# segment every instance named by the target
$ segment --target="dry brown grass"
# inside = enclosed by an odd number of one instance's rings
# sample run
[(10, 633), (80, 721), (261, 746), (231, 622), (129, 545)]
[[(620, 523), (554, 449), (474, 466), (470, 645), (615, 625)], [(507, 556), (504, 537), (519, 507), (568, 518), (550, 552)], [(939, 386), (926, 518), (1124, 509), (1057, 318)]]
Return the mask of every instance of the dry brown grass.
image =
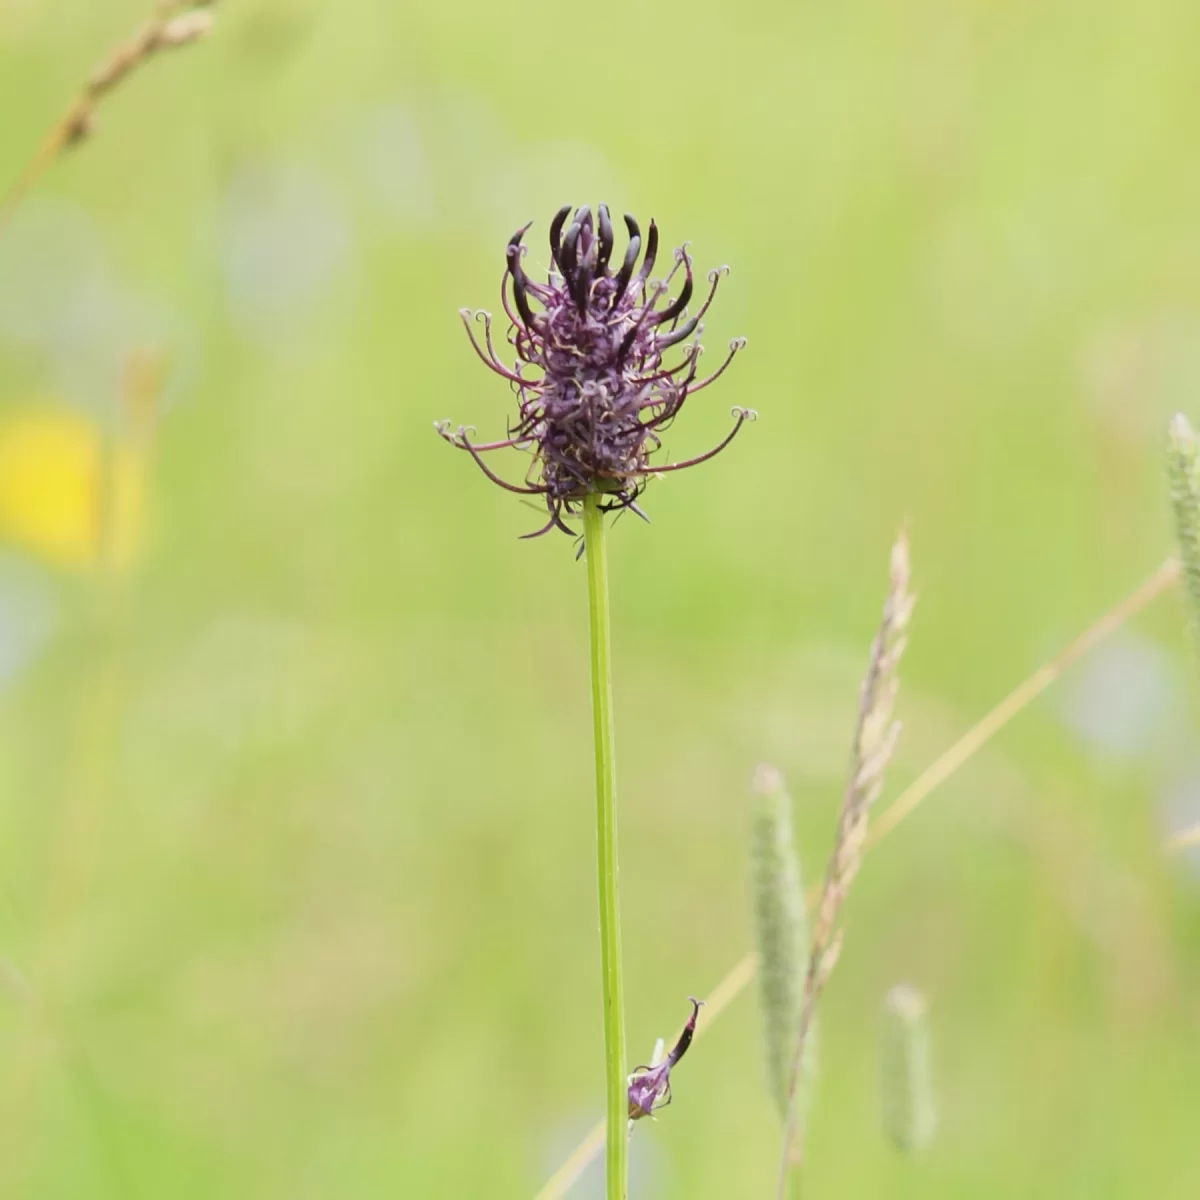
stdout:
[(804, 1149), (804, 1107), (796, 1100), (806, 1046), (816, 1008), (839, 957), (844, 930), (838, 923), (838, 916), (860, 867), (866, 846), (869, 815), (883, 788), (884, 774), (893, 754), (901, 728), (893, 715), (899, 683), (898, 666), (907, 643), (907, 631), (916, 600), (910, 589), (910, 558), (906, 535), (902, 531), (891, 551), (889, 589), (879, 629), (872, 644), (867, 672), (862, 684), (848, 777), (833, 847), (817, 906), (788, 1088), (787, 1109), (777, 1189), (780, 1200), (786, 1193), (789, 1173), (802, 1165)]
[(132, 73), (162, 51), (187, 45), (205, 36), (211, 28), (213, 18), (210, 10), (216, 0), (159, 0), (145, 24), (131, 36), (116, 46), (94, 70), (64, 114), (52, 128), (0, 203), (0, 227), (9, 219), (25, 197), (61, 154), (91, 137), (97, 129), (96, 111), (102, 100)]

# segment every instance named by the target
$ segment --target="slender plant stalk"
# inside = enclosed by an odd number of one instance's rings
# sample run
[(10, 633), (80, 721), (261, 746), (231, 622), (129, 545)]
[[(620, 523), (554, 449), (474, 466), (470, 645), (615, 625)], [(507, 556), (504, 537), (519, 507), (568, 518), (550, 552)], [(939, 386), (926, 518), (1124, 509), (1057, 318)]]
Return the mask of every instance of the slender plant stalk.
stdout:
[(608, 1200), (627, 1200), (628, 1149), (626, 1056), (618, 881), (616, 801), (608, 580), (604, 514), (600, 509), (601, 493), (590, 493), (584, 503), (584, 523), (588, 576), (592, 693), (596, 772), (598, 879), (606, 1064), (606, 1171)]

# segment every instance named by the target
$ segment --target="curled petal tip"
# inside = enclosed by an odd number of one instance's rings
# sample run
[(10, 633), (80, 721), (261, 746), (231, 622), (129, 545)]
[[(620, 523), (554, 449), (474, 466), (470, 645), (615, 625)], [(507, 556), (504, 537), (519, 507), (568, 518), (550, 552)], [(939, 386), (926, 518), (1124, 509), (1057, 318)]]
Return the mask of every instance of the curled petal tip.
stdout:
[(597, 260), (597, 269), (600, 275), (606, 276), (614, 244), (613, 230), (607, 204), (601, 204), (598, 209), (598, 226), (599, 248)]
[(614, 303), (623, 296), (632, 278), (634, 266), (641, 248), (641, 235), (636, 233), (631, 235), (630, 239), (622, 265), (617, 275), (614, 295)]
[(552, 259), (555, 265), (559, 265), (559, 256), (561, 248), (561, 236), (563, 227), (571, 211), (571, 205), (567, 204), (561, 207), (555, 215), (551, 223), (549, 231), (549, 242)]
[(649, 226), (646, 243), (643, 263), (637, 277), (639, 286), (646, 283), (654, 266), (657, 257), (658, 243), (658, 231), (656, 223), (652, 219)]
[(439, 436), (455, 447), (463, 447), (469, 430), (473, 433), (475, 428), (460, 425), (452, 431), (452, 422), (447, 419), (434, 421), (434, 427)]
[(672, 333), (659, 337), (655, 336), (655, 346), (659, 349), (666, 349), (686, 339), (694, 333), (698, 338), (703, 332), (703, 326), (697, 318), (691, 318)]
[(573, 277), (577, 263), (577, 247), (581, 229), (578, 222), (573, 222), (568, 228), (562, 242), (559, 261), (566, 276)]
[(514, 247), (520, 244), (522, 239), (525, 234), (533, 225), (533, 221), (531, 220), (517, 230), (510, 239), (508, 243), (510, 247)]
[(528, 327), (532, 327), (534, 323), (534, 315), (529, 306), (526, 290), (527, 282), (521, 263), (521, 256), (524, 252), (525, 248), (512, 241), (509, 245), (507, 253), (507, 264), (512, 276), (514, 297), (517, 307), (522, 319)]
[(692, 267), (692, 261), (685, 251), (677, 251), (677, 256), (682, 253), (682, 258), (677, 257), (677, 263), (682, 262), (685, 267), (685, 280), (678, 297), (654, 317), (657, 323), (664, 323), (675, 320), (684, 312), (694, 290), (694, 283)]

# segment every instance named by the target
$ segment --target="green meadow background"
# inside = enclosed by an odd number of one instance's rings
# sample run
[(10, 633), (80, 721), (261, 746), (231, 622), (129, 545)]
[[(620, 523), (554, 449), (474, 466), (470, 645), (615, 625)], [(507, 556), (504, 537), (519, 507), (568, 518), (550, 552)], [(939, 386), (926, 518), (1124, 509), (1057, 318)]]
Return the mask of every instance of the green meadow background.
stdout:
[[(505, 240), (532, 217), (530, 269), (545, 269), (545, 225), (560, 203), (599, 203), (657, 219), (668, 247), (689, 239), (699, 267), (733, 266), (707, 321), (708, 362), (739, 334), (750, 347), (670, 434), (675, 458), (708, 448), (743, 404), (761, 416), (712, 464), (652, 483), (644, 500), (654, 524), (620, 521), (611, 553), (630, 1053), (642, 1061), (749, 947), (748, 784), (760, 760), (788, 775), (808, 877), (824, 868), (891, 539), (908, 522), (919, 596), (899, 709), (907, 727), (883, 803), (1000, 697), (1149, 575), (1171, 549), (1161, 459), (1168, 414), (1200, 415), (1200, 156), (1196, 152), (1198, 6), (1188, 0), (878, 0), (597, 5), (224, 0), (211, 39), (151, 63), (103, 103), (96, 137), (60, 161), (0, 230), (0, 464), (20, 427), (60, 418), (121, 441), (120, 367), (139, 350), (170, 360), (149, 448), (140, 547), (107, 571), (46, 551), (17, 504), (0, 558), (0, 1194), (11, 1200), (530, 1196), (601, 1111), (602, 1078), (584, 570), (563, 536), (518, 542), (540, 519), (434, 436), (438, 417), (499, 436), (512, 398), (470, 353), (456, 310), (497, 304)], [(1199, 725), (1179, 597), (1170, 593), (1074, 668), (868, 858), (848, 908), (846, 950), (825, 999), (806, 1194), (816, 1197), (1193, 1197), (1200, 1193), (1200, 863), (1162, 853), (1164, 834), (1200, 817)], [(771, 1195), (780, 1129), (765, 1086), (756, 1000), (738, 999), (674, 1074), (675, 1105), (633, 1136), (634, 1196), (689, 1198)], [(0, 0), (0, 180), (13, 180), (91, 68), (147, 11), (133, 0)], [(905, 980), (929, 996), (941, 1126), (926, 1155), (900, 1157), (878, 1127), (878, 1013), (887, 988)], [(63, 459), (33, 457), (27, 492), (48, 509), (70, 503)]]

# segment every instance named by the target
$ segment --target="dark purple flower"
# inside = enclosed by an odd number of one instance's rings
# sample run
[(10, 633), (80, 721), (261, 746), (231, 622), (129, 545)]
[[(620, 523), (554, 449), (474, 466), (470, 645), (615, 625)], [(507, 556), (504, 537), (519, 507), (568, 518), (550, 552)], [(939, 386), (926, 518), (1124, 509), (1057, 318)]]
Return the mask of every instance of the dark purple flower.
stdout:
[[(688, 397), (719, 378), (746, 340), (731, 341), (728, 357), (712, 375), (697, 381), (702, 317), (711, 303), (724, 268), (709, 272), (710, 293), (693, 316), (686, 310), (693, 293), (693, 263), (685, 246), (675, 251), (673, 265), (663, 281), (650, 279), (658, 251), (658, 229), (652, 220), (645, 241), (634, 217), (624, 216), (630, 241), (619, 267), (613, 265), (614, 235), (607, 207), (600, 205), (595, 223), (589, 207), (578, 208), (569, 226), (570, 205), (559, 210), (550, 226), (551, 269), (546, 284), (530, 280), (522, 267), (524, 226), (510, 239), (500, 297), (511, 324), (507, 339), (518, 359), (510, 369), (501, 362), (493, 345), (489, 312), (460, 312), (477, 353), (488, 367), (509, 382), (519, 402), (506, 439), (476, 444), (468, 426), (451, 431), (449, 421), (437, 422), (438, 432), (450, 443), (469, 452), (491, 480), (518, 494), (543, 497), (549, 512), (548, 524), (527, 537), (538, 536), (556, 527), (574, 536), (562, 518), (579, 510), (586, 494), (604, 492), (606, 510), (629, 508), (643, 516), (636, 503), (648, 477), (701, 463), (723, 449), (753, 412), (735, 407), (735, 427), (715, 448), (690, 460), (651, 466), (649, 457), (661, 448), (661, 437)], [(509, 447), (528, 451), (533, 459), (522, 486), (501, 478), (481, 458), (484, 452)], [(664, 365), (664, 354), (679, 345), (684, 358), (671, 368)], [(472, 315), (484, 323), (482, 346), (471, 328)], [(683, 279), (676, 297), (668, 294), (682, 267)]]
[(658, 1109), (671, 1103), (670, 1072), (687, 1051), (693, 1039), (699, 1008), (702, 1002), (689, 997), (693, 1010), (677, 1042), (664, 1061), (656, 1066), (638, 1066), (629, 1078), (628, 1092), (630, 1121), (634, 1121), (653, 1114)]

